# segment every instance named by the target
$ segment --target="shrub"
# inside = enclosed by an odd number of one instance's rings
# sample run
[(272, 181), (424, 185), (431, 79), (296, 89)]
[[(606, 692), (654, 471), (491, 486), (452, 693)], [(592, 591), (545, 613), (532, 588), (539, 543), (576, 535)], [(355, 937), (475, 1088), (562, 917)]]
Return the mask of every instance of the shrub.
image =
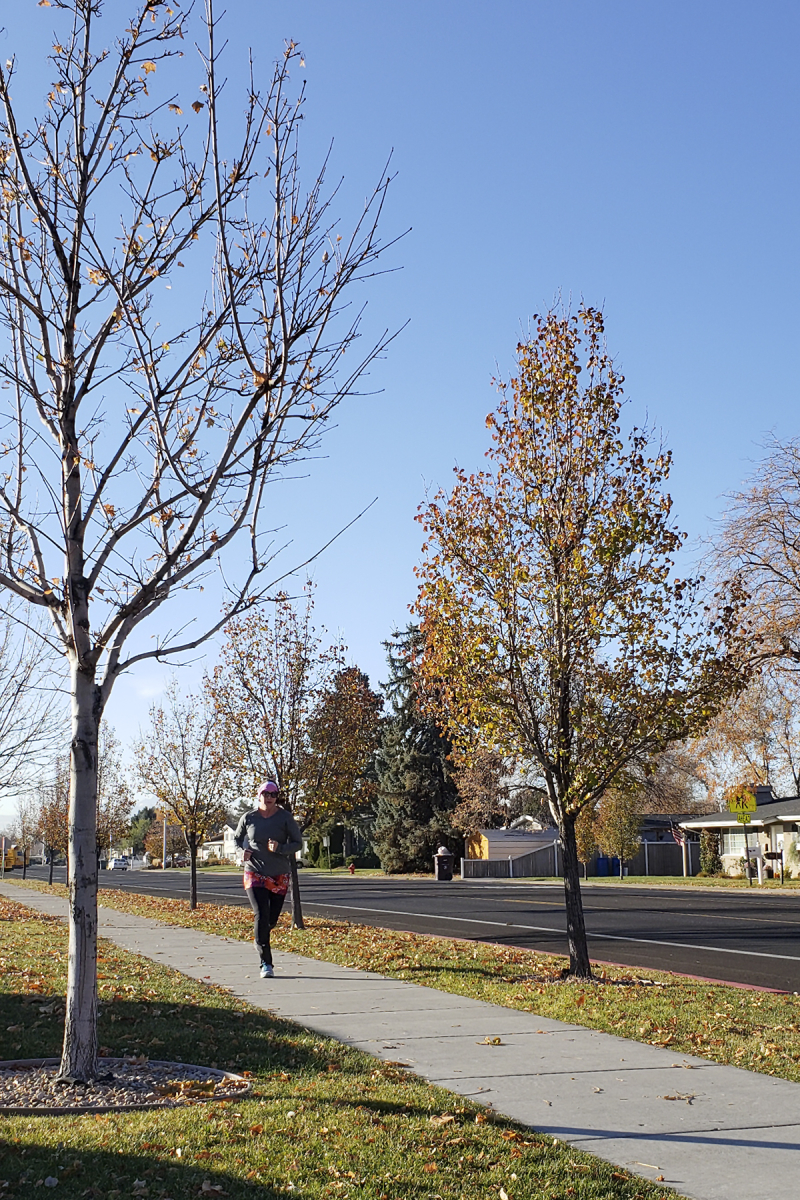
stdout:
[(723, 874), (723, 866), (719, 851), (719, 836), (715, 830), (705, 829), (701, 832), (700, 845), (700, 873), (707, 876), (717, 876)]

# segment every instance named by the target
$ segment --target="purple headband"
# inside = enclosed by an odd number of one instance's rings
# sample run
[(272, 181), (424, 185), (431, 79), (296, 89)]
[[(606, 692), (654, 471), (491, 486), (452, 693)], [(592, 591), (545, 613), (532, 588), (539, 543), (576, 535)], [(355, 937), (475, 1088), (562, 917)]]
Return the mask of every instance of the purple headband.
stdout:
[(257, 795), (268, 794), (279, 793), (279, 787), (274, 781), (266, 781), (259, 789)]

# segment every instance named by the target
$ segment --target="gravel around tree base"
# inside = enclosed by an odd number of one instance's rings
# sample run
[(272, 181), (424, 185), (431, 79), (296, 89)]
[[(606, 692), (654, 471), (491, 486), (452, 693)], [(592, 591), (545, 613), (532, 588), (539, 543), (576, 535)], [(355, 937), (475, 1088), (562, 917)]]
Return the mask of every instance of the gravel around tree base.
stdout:
[(250, 1090), (250, 1084), (242, 1077), (225, 1071), (188, 1064), (150, 1061), (144, 1058), (125, 1059), (108, 1058), (100, 1060), (100, 1078), (89, 1084), (57, 1082), (59, 1061), (55, 1059), (0, 1062), (0, 1113), (42, 1112), (50, 1115), (56, 1112), (97, 1112), (128, 1108), (159, 1107), (172, 1108), (205, 1100), (241, 1097)]

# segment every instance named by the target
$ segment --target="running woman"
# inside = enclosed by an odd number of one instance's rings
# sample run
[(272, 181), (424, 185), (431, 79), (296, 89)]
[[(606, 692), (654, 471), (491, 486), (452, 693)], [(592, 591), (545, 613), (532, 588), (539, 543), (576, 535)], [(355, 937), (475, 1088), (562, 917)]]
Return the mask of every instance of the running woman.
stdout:
[(244, 850), (244, 885), (254, 916), (254, 940), (261, 959), (261, 978), (272, 978), (274, 973), (269, 931), (277, 924), (290, 883), (290, 867), (289, 856), (296, 853), (302, 846), (302, 834), (291, 813), (277, 804), (279, 789), (275, 782), (267, 780), (258, 791), (258, 806), (242, 815), (235, 833), (235, 844)]

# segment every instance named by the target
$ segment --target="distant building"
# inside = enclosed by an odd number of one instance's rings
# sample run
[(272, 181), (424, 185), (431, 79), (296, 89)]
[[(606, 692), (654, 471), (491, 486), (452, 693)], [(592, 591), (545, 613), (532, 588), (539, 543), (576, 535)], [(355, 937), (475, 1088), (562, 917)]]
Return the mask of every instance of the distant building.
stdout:
[(537, 822), (538, 828), (524, 827), (477, 830), (466, 838), (466, 858), (476, 860), (496, 860), (525, 855), (547, 846), (551, 846), (558, 839), (558, 832), (554, 827), (544, 828)]
[(236, 826), (227, 822), (222, 828), (218, 830), (200, 846), (198, 857), (201, 861), (206, 861), (211, 858), (227, 859), (239, 865), (243, 863), (243, 851), (236, 846), (234, 839)]

